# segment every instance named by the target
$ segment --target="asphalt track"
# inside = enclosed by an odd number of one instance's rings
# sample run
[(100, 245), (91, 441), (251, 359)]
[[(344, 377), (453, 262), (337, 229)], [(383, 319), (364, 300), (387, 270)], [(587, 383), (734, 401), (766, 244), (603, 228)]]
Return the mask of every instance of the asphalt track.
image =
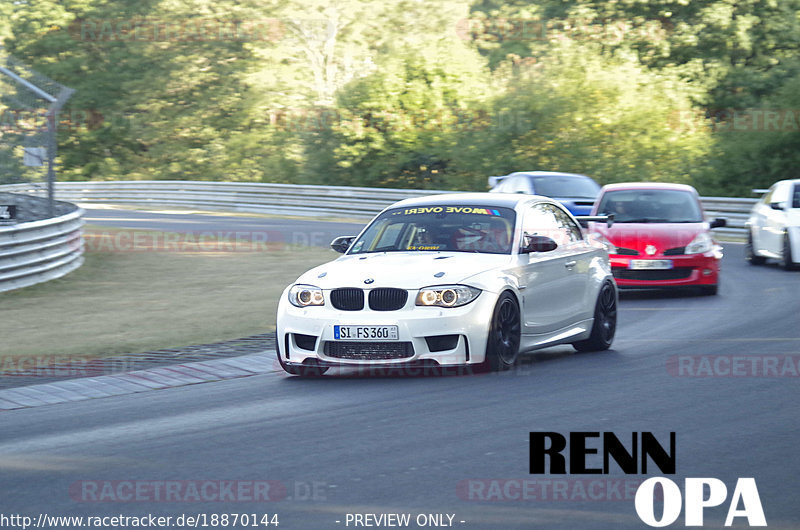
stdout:
[(357, 235), (366, 222), (321, 221), (312, 219), (289, 219), (269, 216), (259, 217), (243, 215), (208, 214), (189, 213), (173, 210), (155, 211), (128, 210), (114, 208), (92, 209), (85, 209), (84, 219), (87, 223), (104, 227), (184, 233), (190, 232), (197, 235), (207, 233), (248, 240), (255, 238), (261, 241), (278, 242), (290, 245), (308, 245), (326, 248), (335, 237), (343, 235)]
[[(529, 474), (529, 431), (613, 431), (624, 440), (633, 432), (651, 431), (666, 445), (670, 431), (676, 432), (677, 474), (668, 476), (680, 485), (685, 477), (716, 477), (726, 483), (730, 494), (723, 506), (704, 511), (707, 526), (722, 527), (737, 477), (755, 477), (769, 528), (800, 528), (800, 458), (797, 451), (800, 438), (800, 377), (781, 366), (771, 376), (748, 376), (750, 361), (735, 365), (742, 375), (726, 376), (722, 366), (710, 374), (694, 369), (695, 378), (679, 371), (677, 363), (705, 356), (800, 356), (800, 273), (785, 272), (774, 266), (753, 267), (744, 263), (741, 245), (727, 244), (719, 296), (713, 297), (686, 294), (626, 293), (621, 300), (620, 322), (612, 351), (580, 355), (565, 346), (526, 356), (514, 371), (499, 375), (436, 377), (358, 377), (342, 372), (313, 381), (288, 377), (279, 372), (226, 381), (5, 412), (0, 420), (1, 513), (6, 514), (91, 515), (278, 514), (281, 529), (354, 528), (345, 524), (347, 513), (375, 513), (453, 514), (456, 528), (647, 528), (636, 515), (632, 496), (620, 500), (612, 491), (593, 500), (578, 492), (577, 483), (588, 486), (591, 480), (644, 480), (644, 475), (623, 475), (613, 464), (610, 475), (536, 476)], [(181, 488), (209, 480), (272, 481), (272, 502), (251, 502), (247, 490), (223, 501), (199, 500), (181, 490), (182, 500), (155, 498), (150, 481), (181, 481)], [(104, 481), (136, 481), (152, 489), (139, 500), (92, 502), (85, 485), (103, 487)], [(542, 487), (521, 500), (520, 480), (571, 480), (557, 501)], [(287, 230), (309, 230), (284, 220)], [(683, 515), (674, 526), (683, 528)]]

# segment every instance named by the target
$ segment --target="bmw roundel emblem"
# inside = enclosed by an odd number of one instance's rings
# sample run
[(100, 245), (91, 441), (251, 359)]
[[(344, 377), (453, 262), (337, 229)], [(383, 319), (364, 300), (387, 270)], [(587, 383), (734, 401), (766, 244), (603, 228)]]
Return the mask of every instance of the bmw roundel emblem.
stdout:
[(372, 284), (374, 281), (374, 279), (370, 278), (368, 278), (364, 280), (365, 285), (366, 284)]

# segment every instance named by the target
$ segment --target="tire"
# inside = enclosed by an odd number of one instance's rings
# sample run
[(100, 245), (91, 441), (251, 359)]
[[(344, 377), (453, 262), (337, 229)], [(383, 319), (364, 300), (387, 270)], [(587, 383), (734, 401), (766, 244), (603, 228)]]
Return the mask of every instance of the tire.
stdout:
[(745, 259), (752, 265), (761, 265), (765, 263), (765, 258), (756, 254), (753, 247), (753, 243), (752, 232), (748, 230), (748, 236), (747, 241), (745, 245)]
[(782, 256), (780, 262), (781, 267), (788, 271), (795, 270), (797, 266), (796, 265), (793, 260), (794, 258), (792, 254), (790, 238), (788, 233), (784, 233), (783, 242), (782, 252)]
[(521, 330), (521, 322), (519, 305), (515, 297), (510, 292), (504, 292), (500, 296), (494, 310), (490, 326), (486, 350), (486, 359), (483, 364), (485, 368), (492, 371), (506, 371), (513, 367), (517, 359), (519, 351)]
[(329, 368), (324, 367), (295, 366), (284, 364), (280, 351), (280, 346), (277, 337), (275, 347), (278, 361), (282, 369), (289, 374), (304, 377), (317, 377), (321, 376), (327, 372)]
[(605, 282), (599, 292), (595, 308), (594, 321), (589, 338), (572, 344), (575, 349), (580, 352), (601, 351), (609, 349), (613, 341), (615, 333), (617, 320), (617, 295), (613, 285), (609, 282)]

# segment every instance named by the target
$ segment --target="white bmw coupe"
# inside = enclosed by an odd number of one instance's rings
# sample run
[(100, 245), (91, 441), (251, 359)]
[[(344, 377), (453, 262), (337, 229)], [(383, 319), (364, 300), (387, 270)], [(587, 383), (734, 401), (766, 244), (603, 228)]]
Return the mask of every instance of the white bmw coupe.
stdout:
[(292, 375), (319, 376), (331, 367), (441, 367), (466, 366), (472, 369), (501, 371), (513, 366), (519, 353), (559, 344), (571, 344), (579, 351), (605, 350), (611, 346), (616, 330), (618, 294), (605, 246), (585, 238), (577, 220), (558, 203), (546, 197), (516, 194), (458, 193), (402, 200), (379, 213), (358, 236), (337, 237), (330, 245), (344, 256), (306, 272), (282, 293), (277, 312), (277, 356), (282, 367)]
[(747, 260), (754, 265), (763, 264), (768, 257), (778, 260), (781, 266), (788, 270), (794, 269), (800, 266), (800, 179), (777, 181), (753, 207), (748, 220), (745, 225), (748, 232), (745, 254)]

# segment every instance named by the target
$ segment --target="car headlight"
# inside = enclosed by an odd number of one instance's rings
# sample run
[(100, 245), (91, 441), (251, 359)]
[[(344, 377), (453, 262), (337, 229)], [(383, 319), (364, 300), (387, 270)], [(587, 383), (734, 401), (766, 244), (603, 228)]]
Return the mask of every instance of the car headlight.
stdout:
[(477, 298), (482, 291), (476, 288), (464, 285), (443, 285), (441, 286), (433, 286), (420, 289), (416, 299), (416, 306), (423, 306), (457, 307), (462, 306), (471, 302)]
[(291, 287), (288, 293), (288, 298), (291, 304), (297, 307), (318, 306), (324, 305), (324, 298), (322, 290), (320, 288), (310, 285), (297, 284)]
[(713, 247), (713, 242), (708, 233), (703, 232), (697, 235), (685, 248), (685, 254), (702, 254), (711, 251)]
[(591, 232), (587, 237), (587, 241), (591, 244), (595, 246), (599, 246), (606, 249), (606, 250), (609, 255), (616, 254), (616, 247), (603, 234), (596, 232)]

